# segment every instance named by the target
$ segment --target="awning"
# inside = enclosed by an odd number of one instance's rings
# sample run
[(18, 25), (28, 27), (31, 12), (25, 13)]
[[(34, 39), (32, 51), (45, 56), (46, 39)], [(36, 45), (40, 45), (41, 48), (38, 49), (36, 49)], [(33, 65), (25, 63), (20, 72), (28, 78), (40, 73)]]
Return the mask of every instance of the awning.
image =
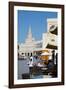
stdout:
[(51, 49), (57, 49), (57, 46), (53, 45), (47, 44), (46, 48)]
[(47, 56), (46, 55), (48, 56), (51, 55), (51, 54), (47, 52), (43, 52), (41, 55), (45, 56), (43, 55)]
[(50, 31), (50, 33), (57, 35), (58, 35), (57, 28), (58, 30), (57, 26), (54, 30)]

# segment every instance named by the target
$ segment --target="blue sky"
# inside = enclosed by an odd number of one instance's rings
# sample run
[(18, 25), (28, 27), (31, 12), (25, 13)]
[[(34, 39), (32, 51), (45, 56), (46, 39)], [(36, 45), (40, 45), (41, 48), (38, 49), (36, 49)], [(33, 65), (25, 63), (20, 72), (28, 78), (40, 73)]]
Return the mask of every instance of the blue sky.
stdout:
[(18, 10), (18, 27), (17, 25), (18, 29), (18, 43), (23, 43), (25, 40), (26, 39), (29, 28), (29, 26), (31, 26), (32, 34), (36, 41), (37, 40), (41, 40), (42, 38), (42, 33), (47, 32), (47, 18), (57, 18), (57, 12), (53, 12), (39, 11), (28, 11), (24, 10), (26, 11), (20, 10)]

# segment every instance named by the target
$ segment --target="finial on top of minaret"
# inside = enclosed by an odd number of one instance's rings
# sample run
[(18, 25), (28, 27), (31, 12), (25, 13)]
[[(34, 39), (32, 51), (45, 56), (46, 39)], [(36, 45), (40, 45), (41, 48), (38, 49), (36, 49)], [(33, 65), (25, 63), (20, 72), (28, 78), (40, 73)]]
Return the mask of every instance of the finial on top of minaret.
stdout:
[(31, 24), (29, 27), (29, 32), (27, 33), (32, 33), (31, 30)]
[(28, 37), (31, 37), (32, 38), (31, 26), (29, 26)]

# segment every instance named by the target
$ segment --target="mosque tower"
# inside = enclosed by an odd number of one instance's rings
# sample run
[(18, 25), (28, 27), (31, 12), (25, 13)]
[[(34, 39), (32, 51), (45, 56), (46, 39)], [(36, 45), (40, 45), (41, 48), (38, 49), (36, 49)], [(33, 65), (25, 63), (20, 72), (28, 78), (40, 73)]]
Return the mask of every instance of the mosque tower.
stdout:
[(34, 40), (35, 42), (35, 40), (32, 35), (31, 28), (31, 26), (29, 26), (29, 29), (26, 40), (25, 42), (28, 43), (32, 43)]
[(35, 44), (35, 40), (32, 35), (31, 28), (31, 26), (29, 26), (29, 27), (26, 39), (24, 45), (23, 49), (22, 47), (23, 53), (24, 51), (26, 55), (31, 56), (33, 55), (33, 52), (36, 46)]

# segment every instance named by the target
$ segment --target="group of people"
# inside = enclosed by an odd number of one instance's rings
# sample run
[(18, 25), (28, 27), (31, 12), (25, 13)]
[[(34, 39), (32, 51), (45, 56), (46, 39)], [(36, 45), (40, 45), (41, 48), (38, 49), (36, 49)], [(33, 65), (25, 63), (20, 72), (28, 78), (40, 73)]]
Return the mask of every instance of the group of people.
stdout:
[[(52, 51), (52, 59), (47, 61), (49, 62), (47, 63), (45, 63), (45, 60), (39, 60), (41, 59), (37, 56), (31, 56), (29, 59), (29, 63), (28, 64), (30, 69), (31, 69), (35, 66), (40, 67), (45, 67), (46, 65), (48, 72), (49, 73), (53, 74), (54, 77), (58, 76), (57, 75), (57, 54), (58, 56), (57, 52), (55, 56), (55, 51)], [(55, 63), (55, 61), (56, 61), (56, 62)]]

